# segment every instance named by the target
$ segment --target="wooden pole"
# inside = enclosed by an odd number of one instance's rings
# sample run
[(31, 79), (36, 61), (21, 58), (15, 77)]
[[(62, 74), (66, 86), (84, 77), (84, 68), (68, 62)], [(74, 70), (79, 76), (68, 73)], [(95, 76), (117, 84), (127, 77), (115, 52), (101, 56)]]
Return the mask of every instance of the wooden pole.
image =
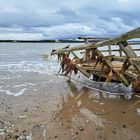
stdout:
[(109, 46), (108, 44), (109, 56), (111, 56), (112, 55), (111, 48), (110, 44)]
[(78, 46), (69, 48), (67, 49), (63, 49), (54, 51), (53, 54), (66, 53), (64, 52), (75, 51), (87, 49), (91, 49), (99, 47), (106, 46), (119, 43), (120, 42), (128, 40), (134, 38), (140, 38), (140, 27), (138, 28), (137, 28), (128, 32), (125, 33), (119, 36), (108, 39), (109, 40), (102, 41), (95, 43), (87, 43), (83, 45)]
[[(128, 58), (138, 58), (136, 54), (132, 49), (127, 43), (128, 42), (120, 42), (119, 45), (121, 49), (126, 55)], [(136, 68), (139, 73), (140, 73), (140, 62), (136, 61), (137, 62), (133, 61), (133, 63), (130, 59), (130, 63)]]

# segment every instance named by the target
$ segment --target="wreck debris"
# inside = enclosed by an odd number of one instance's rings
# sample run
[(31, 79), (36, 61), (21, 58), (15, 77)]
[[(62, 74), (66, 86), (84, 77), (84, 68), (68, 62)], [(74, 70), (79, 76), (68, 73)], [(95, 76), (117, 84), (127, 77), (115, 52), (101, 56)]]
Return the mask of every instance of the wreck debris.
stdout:
[[(89, 78), (92, 74), (94, 78), (95, 77), (96, 81), (102, 81), (106, 82), (106, 84), (113, 81), (122, 83), (126, 86), (130, 86), (132, 84), (133, 91), (138, 92), (140, 91), (140, 59), (139, 55), (137, 55), (136, 51), (140, 51), (140, 49), (136, 49), (129, 45), (139, 45), (140, 43), (139, 41), (130, 41), (130, 39), (140, 38), (140, 27), (135, 29), (116, 37), (110, 38), (103, 38), (85, 37), (81, 37), (81, 39), (85, 39), (85, 44), (79, 45), (81, 46), (72, 47), (68, 46), (64, 48), (52, 51), (51, 55), (58, 55), (58, 59), (60, 62), (61, 67), (59, 73), (61, 70), (64, 75), (69, 75), (74, 71), (75, 75), (79, 72), (80, 72), (84, 75)], [(80, 51), (83, 50), (81, 54), (84, 56), (80, 59), (77, 54), (73, 52), (76, 51)], [(103, 49), (104, 46), (108, 46), (108, 49)], [(118, 49), (114, 49), (114, 46), (118, 47)], [(70, 53), (74, 57), (72, 58), (70, 57)], [(106, 56), (105, 53), (109, 53)], [(117, 51), (118, 53), (120, 55), (117, 55)]]

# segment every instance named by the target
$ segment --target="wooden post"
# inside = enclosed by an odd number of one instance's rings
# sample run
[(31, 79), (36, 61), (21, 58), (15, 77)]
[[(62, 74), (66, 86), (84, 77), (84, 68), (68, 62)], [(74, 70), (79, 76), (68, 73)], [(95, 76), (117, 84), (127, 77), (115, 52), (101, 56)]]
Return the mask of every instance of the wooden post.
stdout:
[[(116, 75), (122, 83), (123, 83), (127, 86), (129, 86), (129, 83), (123, 73), (121, 73), (121, 74), (116, 72), (114, 69), (110, 59), (108, 59), (104, 61), (104, 63), (111, 71), (112, 69), (112, 72), (116, 74)], [(102, 56), (103, 58), (103, 54), (98, 50), (96, 50), (96, 52), (98, 56)]]
[(111, 45), (108, 45), (109, 55), (110, 57), (112, 54), (111, 49)]
[[(136, 54), (130, 46), (129, 47), (126, 41), (124, 42), (122, 42), (118, 43), (122, 51), (125, 53), (128, 58), (138, 58)], [(131, 61), (130, 59), (130, 63), (136, 68), (139, 73), (140, 73), (140, 62), (136, 61)]]
[(121, 58), (122, 56), (122, 51), (120, 45), (119, 47), (119, 52)]
[(85, 60), (90, 60), (90, 56), (91, 58), (90, 54), (90, 50), (88, 49), (89, 50), (85, 50)]

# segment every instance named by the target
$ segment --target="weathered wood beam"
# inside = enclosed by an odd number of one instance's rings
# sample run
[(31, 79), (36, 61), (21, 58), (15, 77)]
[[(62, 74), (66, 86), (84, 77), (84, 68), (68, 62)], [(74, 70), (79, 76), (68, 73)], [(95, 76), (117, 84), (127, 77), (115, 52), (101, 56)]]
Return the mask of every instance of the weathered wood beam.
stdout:
[(108, 48), (109, 56), (113, 55), (112, 54), (111, 45), (108, 45)]
[[(113, 49), (113, 50), (110, 51), (112, 52), (119, 52), (121, 50), (117, 49)], [(109, 52), (109, 50), (99, 50), (102, 52)], [(134, 51), (140, 51), (140, 49), (131, 49)]]
[(82, 37), (78, 37), (78, 39), (89, 39), (102, 40), (106, 40), (110, 38), (100, 37), (87, 36), (80, 36)]
[[(99, 37), (85, 36), (81, 36), (83, 37), (78, 37), (78, 39), (83, 39), (90, 42), (97, 42), (105, 40), (106, 40), (110, 39), (106, 37)], [(137, 41), (131, 40), (127, 42), (129, 43), (127, 44), (132, 45), (139, 45), (140, 43), (140, 41), (136, 40)], [(116, 44), (111, 44), (114, 45), (118, 45)]]
[(128, 43), (128, 45), (140, 45), (140, 41), (127, 41)]
[[(114, 72), (118, 78), (118, 80), (121, 80), (119, 81), (123, 83), (127, 86), (129, 86), (129, 82), (128, 81), (124, 75), (124, 74), (121, 73), (121, 74), (116, 71), (115, 70), (110, 59), (108, 59), (103, 62), (111, 71), (112, 69), (113, 74)], [(98, 55), (103, 57), (103, 54), (97, 49), (96, 48), (96, 52)]]
[[(127, 57), (131, 59), (132, 58), (138, 59), (138, 56), (137, 55), (127, 43), (128, 42), (120, 42), (119, 45), (121, 50), (125, 53)], [(130, 59), (130, 63), (136, 68), (139, 73), (140, 73), (140, 62), (138, 61), (131, 61)]]
[(130, 81), (134, 81), (139, 77), (127, 71), (126, 72), (125, 70), (124, 75), (128, 77)]
[(73, 51), (69, 52), (76, 58), (80, 59)]
[(140, 38), (140, 27), (138, 28), (137, 28), (128, 32), (125, 33), (121, 35), (116, 37), (110, 38), (107, 40), (95, 43), (89, 43), (82, 45), (74, 47), (69, 48), (67, 49), (57, 50), (53, 52), (53, 54), (66, 53), (64, 52), (76, 51), (86, 49), (91, 49), (99, 47), (106, 46), (118, 43), (119, 42), (125, 41), (133, 38)]
[(80, 66), (76, 65), (76, 68), (84, 75), (89, 78), (89, 77), (92, 75), (85, 70), (85, 69)]
[[(123, 57), (117, 56), (112, 56), (112, 61), (119, 61), (123, 62), (127, 60), (128, 59), (130, 61), (135, 61), (140, 62), (140, 57), (134, 58), (128, 58), (124, 56)], [(102, 59), (104, 60), (108, 58), (108, 56), (106, 56)]]

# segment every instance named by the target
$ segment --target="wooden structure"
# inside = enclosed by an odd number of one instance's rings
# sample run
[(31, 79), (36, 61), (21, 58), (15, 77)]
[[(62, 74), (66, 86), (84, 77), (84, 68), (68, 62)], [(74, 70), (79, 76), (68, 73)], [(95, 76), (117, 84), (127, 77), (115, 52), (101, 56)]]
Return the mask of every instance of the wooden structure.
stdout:
[[(58, 55), (59, 60), (60, 60), (62, 72), (66, 75), (71, 74), (73, 70), (76, 74), (79, 71), (87, 77), (89, 77), (92, 75), (94, 80), (99, 81), (104, 81), (107, 83), (115, 81), (116, 82), (120, 82), (127, 86), (131, 85), (132, 83), (133, 91), (138, 92), (140, 92), (140, 58), (138, 53), (136, 52), (140, 51), (140, 48), (136, 48), (132, 47), (135, 46), (140, 45), (140, 41), (130, 41), (130, 39), (140, 38), (140, 28), (136, 28), (136, 29), (130, 31), (119, 36), (118, 36), (111, 38), (106, 38), (84, 37), (80, 37), (80, 39), (85, 39), (85, 43), (79, 46), (72, 47), (68, 47), (52, 51), (52, 55)], [(82, 58), (77, 55), (78, 54), (73, 51), (82, 51), (82, 53), (80, 53), (84, 56)], [(72, 56), (74, 57), (70, 57), (70, 54), (74, 55)]]

